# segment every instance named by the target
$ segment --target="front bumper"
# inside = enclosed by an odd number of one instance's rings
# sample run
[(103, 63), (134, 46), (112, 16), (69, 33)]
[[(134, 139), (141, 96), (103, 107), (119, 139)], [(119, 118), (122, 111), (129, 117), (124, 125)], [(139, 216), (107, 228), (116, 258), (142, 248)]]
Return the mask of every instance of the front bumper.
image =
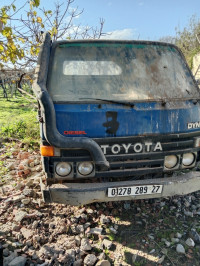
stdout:
[[(165, 197), (169, 197), (177, 195), (184, 195), (196, 191), (200, 190), (200, 172), (192, 171), (191, 172), (177, 176), (169, 178), (163, 178), (142, 180), (130, 181), (111, 182), (99, 183), (74, 183), (54, 184), (49, 187), (44, 187), (44, 185), (41, 186), (43, 193), (43, 197), (45, 202), (49, 203), (53, 202), (71, 205), (83, 205), (95, 202), (119, 201), (124, 200), (130, 200), (143, 199)], [(161, 194), (148, 195), (128, 196), (122, 197), (118, 196), (114, 197), (108, 197), (107, 194), (108, 188), (113, 187), (117, 187), (136, 186), (139, 185), (163, 185), (163, 189)]]

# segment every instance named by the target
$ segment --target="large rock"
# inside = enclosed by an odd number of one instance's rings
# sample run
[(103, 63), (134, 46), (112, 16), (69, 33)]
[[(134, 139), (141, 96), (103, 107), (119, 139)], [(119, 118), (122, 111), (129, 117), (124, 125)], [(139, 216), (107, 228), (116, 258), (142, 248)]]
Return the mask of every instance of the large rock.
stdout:
[(18, 257), (17, 257), (8, 264), (8, 266), (24, 266), (26, 262), (27, 259), (25, 257), (21, 256), (20, 256)]
[(91, 246), (88, 238), (84, 238), (81, 240), (81, 244), (80, 249), (84, 251), (88, 251), (92, 249), (92, 247)]
[(0, 224), (0, 235), (3, 234), (8, 234), (11, 230), (11, 225), (9, 224)]
[(187, 244), (187, 246), (192, 247), (196, 246), (195, 245), (194, 241), (192, 240), (194, 239), (188, 238), (185, 243)]
[(102, 214), (100, 218), (100, 223), (105, 224), (110, 223), (110, 219), (104, 215)]
[(183, 246), (184, 245), (178, 244), (176, 248), (176, 250), (178, 253), (185, 254), (185, 250)]
[(112, 245), (112, 242), (110, 240), (106, 239), (104, 239), (102, 243), (105, 248), (110, 249)]
[(22, 227), (20, 231), (21, 231), (21, 232), (24, 237), (24, 238), (29, 239), (32, 235), (33, 237), (33, 233), (35, 233), (31, 230), (24, 227)]
[(4, 266), (8, 266), (10, 262), (14, 260), (17, 256), (16, 253), (12, 252), (8, 257), (4, 258)]
[(88, 233), (88, 234), (92, 234), (101, 235), (102, 233), (103, 228), (102, 228), (94, 227), (96, 228), (91, 228), (89, 232)]
[(23, 211), (17, 211), (17, 213), (15, 215), (15, 221), (20, 222), (24, 219), (22, 218), (25, 218), (27, 214), (27, 212)]
[(93, 254), (89, 254), (85, 257), (84, 261), (84, 265), (86, 265), (90, 266), (94, 265), (97, 259), (97, 257)]

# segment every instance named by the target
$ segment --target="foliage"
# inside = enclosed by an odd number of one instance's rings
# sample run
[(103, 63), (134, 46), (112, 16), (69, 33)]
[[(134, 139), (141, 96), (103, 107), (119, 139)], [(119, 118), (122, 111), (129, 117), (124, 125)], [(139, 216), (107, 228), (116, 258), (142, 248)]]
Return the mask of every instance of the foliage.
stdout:
[(5, 98), (0, 98), (0, 138), (5, 138), (18, 139), (24, 143), (28, 143), (34, 145), (39, 145), (39, 124), (37, 120), (37, 113), (33, 106), (33, 104), (23, 98), (19, 94), (18, 97), (14, 99), (10, 99), (8, 102)]
[(40, 0), (26, 0), (23, 5), (19, 0), (16, 0), (7, 5), (0, 8), (0, 62), (1, 69), (7, 62), (6, 66), (8, 67), (10, 63), (14, 64), (15, 68), (21, 68), (25, 69), (34, 67), (40, 48), (40, 45), (43, 39), (43, 32), (49, 31), (53, 40), (63, 39), (89, 38), (99, 38), (103, 34), (102, 32), (104, 21), (100, 18), (100, 26), (95, 28), (94, 27), (84, 26), (77, 24), (79, 16), (82, 14), (83, 10), (79, 11), (78, 7), (73, 6), (75, 0), (68, 0), (63, 3), (55, 2), (55, 9), (51, 10), (40, 6)]
[[(192, 68), (192, 60), (195, 54), (196, 55), (199, 51), (200, 53), (200, 21), (194, 14), (190, 19), (188, 25), (182, 30), (181, 30), (178, 28), (176, 28), (176, 34), (175, 43), (182, 51), (190, 67)], [(198, 40), (199, 38), (199, 42)]]

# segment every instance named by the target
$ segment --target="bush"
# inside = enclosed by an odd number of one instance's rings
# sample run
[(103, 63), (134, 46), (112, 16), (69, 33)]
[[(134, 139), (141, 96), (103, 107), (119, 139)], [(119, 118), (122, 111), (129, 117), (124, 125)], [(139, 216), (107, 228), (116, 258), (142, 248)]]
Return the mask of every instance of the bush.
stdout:
[(39, 123), (37, 120), (37, 112), (31, 103), (25, 100), (24, 98), (20, 97), (21, 98), (13, 99), (8, 101), (5, 99), (0, 98), (0, 138), (9, 138), (18, 139), (24, 143), (26, 143), (32, 146), (36, 145), (38, 146), (40, 141), (39, 128)]

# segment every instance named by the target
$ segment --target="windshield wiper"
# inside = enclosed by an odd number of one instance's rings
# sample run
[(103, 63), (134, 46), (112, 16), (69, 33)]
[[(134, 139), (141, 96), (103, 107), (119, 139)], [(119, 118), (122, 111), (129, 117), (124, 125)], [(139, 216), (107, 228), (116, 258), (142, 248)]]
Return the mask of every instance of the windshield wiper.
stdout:
[(134, 107), (135, 106), (134, 103), (119, 101), (115, 100), (111, 100), (99, 98), (79, 98), (79, 100), (91, 100), (100, 101), (104, 102), (111, 103), (119, 104), (131, 107)]

